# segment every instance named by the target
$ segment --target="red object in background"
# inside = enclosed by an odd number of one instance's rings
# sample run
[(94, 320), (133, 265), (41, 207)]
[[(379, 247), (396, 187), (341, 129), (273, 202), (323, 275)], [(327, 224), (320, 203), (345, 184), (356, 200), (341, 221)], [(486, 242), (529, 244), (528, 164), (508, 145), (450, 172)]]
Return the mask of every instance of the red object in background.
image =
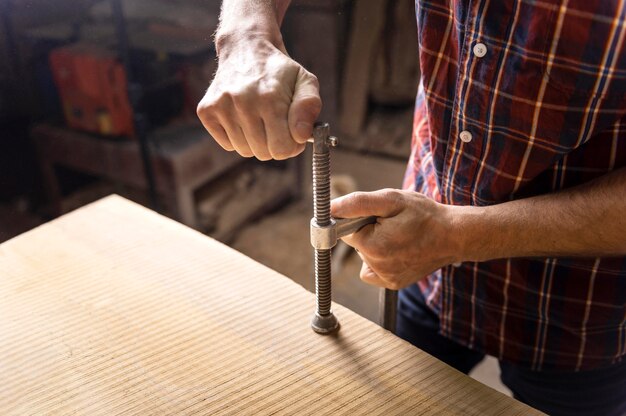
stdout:
[(127, 80), (124, 68), (118, 61), (115, 53), (94, 45), (81, 43), (59, 48), (54, 50), (50, 54), (50, 63), (56, 85), (59, 91), (66, 121), (69, 127), (101, 134), (115, 136), (134, 136), (133, 115), (128, 96)]

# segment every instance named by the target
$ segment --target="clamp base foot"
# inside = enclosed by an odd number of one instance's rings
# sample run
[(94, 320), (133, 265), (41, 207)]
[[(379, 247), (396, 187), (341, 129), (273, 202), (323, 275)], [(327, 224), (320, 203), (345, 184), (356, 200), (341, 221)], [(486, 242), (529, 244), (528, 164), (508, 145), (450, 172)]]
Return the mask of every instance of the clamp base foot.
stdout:
[(329, 334), (336, 331), (339, 327), (339, 323), (335, 315), (331, 311), (329, 315), (322, 316), (317, 313), (315, 313), (312, 319), (311, 324), (312, 329), (317, 333), (322, 334)]

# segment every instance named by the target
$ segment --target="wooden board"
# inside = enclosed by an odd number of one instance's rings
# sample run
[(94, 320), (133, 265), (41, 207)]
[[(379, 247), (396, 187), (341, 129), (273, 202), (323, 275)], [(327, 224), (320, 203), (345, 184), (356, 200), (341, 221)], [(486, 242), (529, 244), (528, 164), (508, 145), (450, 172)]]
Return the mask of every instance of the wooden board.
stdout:
[(0, 413), (15, 415), (30, 414), (133, 415), (162, 414), (463, 414), (531, 414), (535, 411), (461, 374), (345, 308), (333, 305), (343, 325), (337, 336), (320, 336), (310, 331), (309, 324), (315, 297), (283, 276), (209, 238), (114, 195), (76, 211), (0, 245)]

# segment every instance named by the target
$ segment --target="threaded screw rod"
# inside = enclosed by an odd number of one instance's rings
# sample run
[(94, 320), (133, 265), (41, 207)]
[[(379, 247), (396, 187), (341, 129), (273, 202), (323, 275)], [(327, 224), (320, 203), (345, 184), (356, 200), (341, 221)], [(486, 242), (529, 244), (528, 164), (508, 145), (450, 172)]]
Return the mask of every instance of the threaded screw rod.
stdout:
[[(330, 205), (330, 154), (329, 147), (335, 147), (338, 139), (329, 136), (329, 123), (317, 123), (314, 128), (313, 137), (313, 182), (314, 220), (318, 226), (327, 226), (331, 224)], [(333, 332), (338, 328), (339, 324), (331, 309), (332, 292), (331, 277), (331, 249), (315, 249), (315, 277), (316, 299), (316, 310), (311, 323), (312, 328), (316, 333), (327, 334)]]

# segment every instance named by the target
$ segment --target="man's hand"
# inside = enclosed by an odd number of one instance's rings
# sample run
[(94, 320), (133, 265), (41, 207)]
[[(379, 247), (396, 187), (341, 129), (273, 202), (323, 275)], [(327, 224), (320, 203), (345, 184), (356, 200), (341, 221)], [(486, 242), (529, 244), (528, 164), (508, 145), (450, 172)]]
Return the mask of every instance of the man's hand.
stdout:
[(284, 159), (295, 156), (303, 151), (307, 139), (311, 136), (314, 122), (322, 109), (317, 78), (289, 57), (281, 45), (277, 46), (265, 39), (229, 39), (220, 49), (219, 65), (214, 80), (198, 106), (197, 113), (204, 126), (218, 143), (226, 150), (235, 151), (245, 157), (256, 156), (259, 160)]
[(436, 270), (459, 260), (460, 241), (455, 238), (454, 215), (454, 207), (443, 205), (429, 199), (418, 193), (388, 189), (369, 193), (357, 192), (332, 201), (331, 211), (333, 216), (339, 218), (350, 218), (374, 215), (380, 217), (377, 223), (366, 226), (354, 234), (343, 238), (343, 241), (357, 249), (364, 262), (360, 275), (363, 281), (370, 284), (396, 290), (407, 286), (425, 277)]
[(332, 201), (332, 215), (339, 218), (348, 218), (374, 215), (381, 217), (377, 224), (369, 225), (343, 240), (358, 250), (364, 262), (361, 277), (364, 282), (392, 289), (408, 286), (443, 266), (464, 261), (486, 261), (495, 259), (525, 257), (601, 257), (626, 256), (626, 168), (620, 168), (584, 184), (558, 192), (486, 206), (455, 206), (439, 204), (418, 193), (394, 190), (385, 190), (369, 193), (357, 192)]

